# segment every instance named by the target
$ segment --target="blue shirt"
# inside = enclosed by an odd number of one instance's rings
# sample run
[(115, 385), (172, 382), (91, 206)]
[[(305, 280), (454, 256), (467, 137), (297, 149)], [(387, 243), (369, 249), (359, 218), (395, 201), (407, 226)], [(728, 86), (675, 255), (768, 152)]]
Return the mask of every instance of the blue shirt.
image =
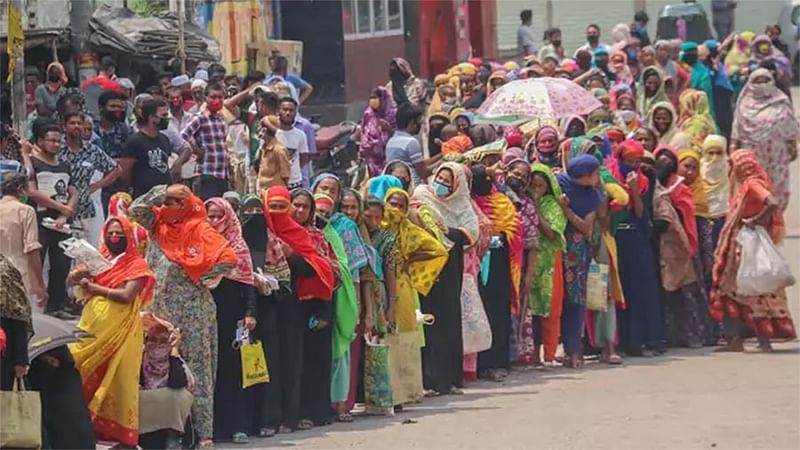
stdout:
[(270, 74), (264, 79), (264, 84), (268, 84), (275, 79), (286, 82), (289, 86), (291, 93), (292, 98), (299, 102), (299, 93), (302, 89), (306, 88), (309, 84), (303, 79), (299, 76), (294, 74), (289, 74), (285, 77), (275, 74)]
[[(421, 145), (417, 138), (402, 130), (398, 130), (389, 140), (386, 145), (386, 160), (390, 162), (397, 160), (402, 161), (413, 167), (415, 164), (423, 161), (424, 157)], [(414, 185), (418, 185), (421, 180), (415, 169), (411, 171), (412, 179)]]

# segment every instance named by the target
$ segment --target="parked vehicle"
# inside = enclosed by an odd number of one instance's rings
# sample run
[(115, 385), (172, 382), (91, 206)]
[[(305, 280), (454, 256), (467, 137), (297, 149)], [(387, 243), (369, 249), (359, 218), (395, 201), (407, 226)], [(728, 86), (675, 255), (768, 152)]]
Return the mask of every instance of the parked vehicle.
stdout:
[(659, 10), (657, 26), (656, 39), (670, 39), (679, 38), (686, 41), (692, 41), (701, 43), (707, 39), (713, 38), (709, 24), (708, 15), (702, 6), (696, 3), (682, 3), (678, 4), (666, 5)]
[(358, 146), (360, 129), (359, 124), (348, 120), (337, 125), (319, 128), (316, 133), (317, 154), (313, 157), (312, 162), (315, 175), (324, 172), (335, 173), (345, 185), (350, 185), (351, 178), (355, 175), (360, 165), (359, 150)]

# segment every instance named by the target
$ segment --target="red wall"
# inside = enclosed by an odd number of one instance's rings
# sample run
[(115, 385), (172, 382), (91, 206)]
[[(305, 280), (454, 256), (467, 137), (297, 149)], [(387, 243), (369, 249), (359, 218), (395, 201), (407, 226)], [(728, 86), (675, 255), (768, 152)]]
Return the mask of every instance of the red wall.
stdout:
[(349, 40), (344, 40), (345, 70), (345, 92), (346, 102), (368, 99), (371, 90), (378, 86), (385, 85), (388, 81), (388, 67), (391, 59), (398, 56), (405, 57), (405, 44), (403, 35), (396, 36)]
[(468, 1), (469, 15), (469, 35), (473, 50), (474, 55), (483, 58), (489, 58), (494, 59), (497, 55), (497, 45), (496, 30), (497, 26), (496, 15), (496, 7), (495, 0)]

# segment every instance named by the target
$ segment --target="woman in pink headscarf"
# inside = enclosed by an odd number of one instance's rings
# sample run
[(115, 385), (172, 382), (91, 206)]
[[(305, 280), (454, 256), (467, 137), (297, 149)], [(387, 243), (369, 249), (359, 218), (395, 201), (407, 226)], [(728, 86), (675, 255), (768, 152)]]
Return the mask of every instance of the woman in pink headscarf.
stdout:
[(361, 124), (360, 155), (366, 160), (370, 178), (379, 175), (386, 164), (385, 147), (395, 128), (395, 109), (392, 104), (392, 96), (385, 87), (377, 87), (372, 92), (369, 99), (369, 104), (363, 114)]

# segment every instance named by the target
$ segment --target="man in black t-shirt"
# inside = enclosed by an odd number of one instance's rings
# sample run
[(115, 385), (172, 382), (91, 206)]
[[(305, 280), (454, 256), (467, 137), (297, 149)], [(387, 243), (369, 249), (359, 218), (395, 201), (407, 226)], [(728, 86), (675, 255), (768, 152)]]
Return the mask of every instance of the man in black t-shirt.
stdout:
[(166, 129), (169, 124), (169, 108), (163, 100), (157, 99), (151, 99), (144, 102), (141, 107), (141, 112), (137, 120), (139, 131), (127, 140), (120, 159), (123, 172), (123, 177), (129, 181), (133, 189), (133, 197), (135, 198), (148, 192), (153, 186), (171, 183), (170, 168), (168, 162), (171, 148), (169, 140), (161, 131)]

